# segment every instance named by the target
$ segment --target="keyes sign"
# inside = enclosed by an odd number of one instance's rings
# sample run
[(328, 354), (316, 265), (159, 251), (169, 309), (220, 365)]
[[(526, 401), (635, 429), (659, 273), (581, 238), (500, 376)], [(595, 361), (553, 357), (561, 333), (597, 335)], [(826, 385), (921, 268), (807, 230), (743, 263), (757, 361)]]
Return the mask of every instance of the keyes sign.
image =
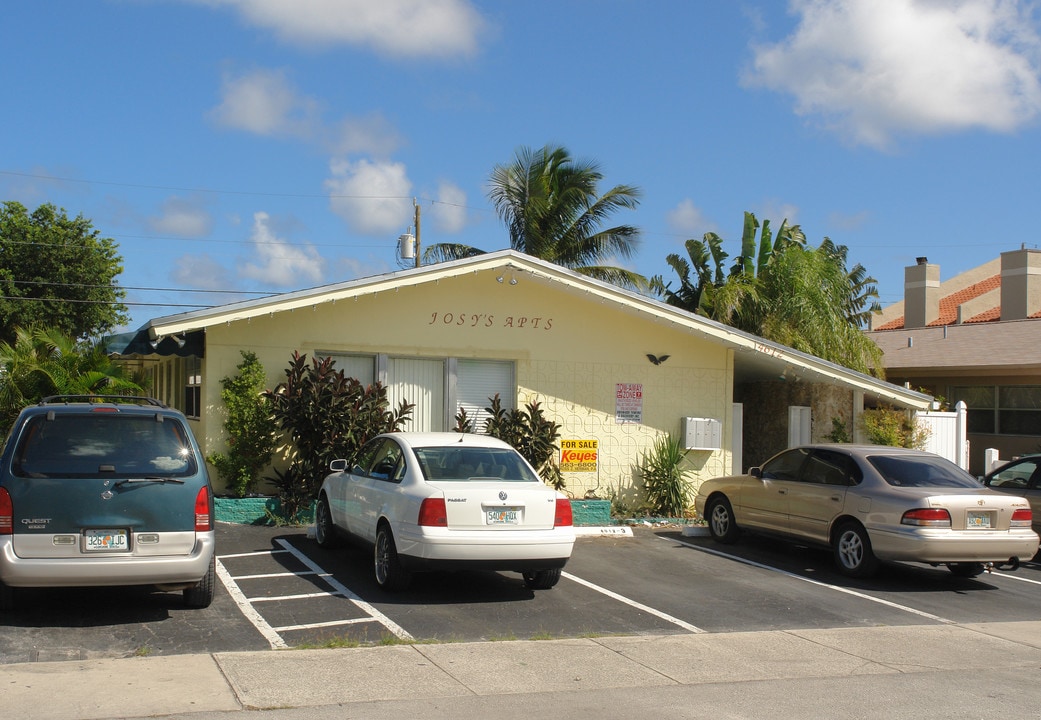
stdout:
[(565, 472), (596, 472), (598, 468), (598, 440), (593, 439), (585, 440), (561, 440), (560, 471)]

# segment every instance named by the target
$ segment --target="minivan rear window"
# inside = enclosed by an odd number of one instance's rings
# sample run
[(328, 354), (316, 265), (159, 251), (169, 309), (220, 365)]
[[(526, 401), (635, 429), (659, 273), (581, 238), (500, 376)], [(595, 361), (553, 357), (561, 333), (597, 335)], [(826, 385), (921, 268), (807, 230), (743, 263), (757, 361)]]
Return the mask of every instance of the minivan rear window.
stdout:
[(94, 412), (90, 413), (59, 413), (34, 417), (26, 423), (15, 450), (12, 471), (15, 476), (26, 478), (52, 478), (143, 477), (172, 478), (194, 475), (198, 470), (186, 429), (180, 422), (169, 416)]

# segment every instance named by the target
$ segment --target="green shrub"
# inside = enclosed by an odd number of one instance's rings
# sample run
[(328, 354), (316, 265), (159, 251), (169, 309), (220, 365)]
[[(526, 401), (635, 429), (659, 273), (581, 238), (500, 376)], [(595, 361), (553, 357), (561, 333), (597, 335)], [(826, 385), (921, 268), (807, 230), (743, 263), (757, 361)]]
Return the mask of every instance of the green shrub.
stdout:
[(381, 433), (399, 430), (410, 418), (414, 405), (403, 401), (396, 410), (390, 410), (385, 387), (378, 382), (365, 387), (355, 378), (345, 377), (343, 371), (335, 369), (335, 362), (332, 358), (314, 359), (308, 364), (306, 355), (294, 352), (283, 383), (265, 392), (277, 425), (287, 434), (291, 444), (291, 466), (271, 479), (279, 488), (279, 495), (285, 515), (291, 518), (307, 507), (316, 495), (333, 459), (344, 458), (351, 465), (360, 447), (371, 438)]
[[(558, 490), (564, 490), (565, 482), (556, 460), (559, 449), (557, 442), (560, 436), (560, 425), (544, 416), (539, 403), (535, 400), (527, 404), (526, 410), (516, 409), (508, 411), (502, 408), (500, 396), (496, 395), (489, 399), (491, 406), (486, 409), (490, 416), (485, 422), (485, 433), (502, 440), (513, 447), (536, 469), (543, 481)], [(464, 414), (457, 416), (457, 427), (472, 426)]]
[(864, 410), (861, 416), (861, 421), (868, 438), (871, 444), (923, 449), (928, 438), (928, 430), (915, 424), (907, 412), (887, 406), (881, 406), (877, 408)]
[(226, 415), (223, 426), (228, 437), (226, 452), (211, 454), (207, 459), (215, 468), (228, 489), (240, 498), (254, 491), (262, 471), (270, 462), (277, 444), (276, 433), (277, 427), (268, 402), (264, 395), (265, 370), (252, 351), (241, 351), (243, 361), (237, 366), (238, 374), (221, 379), (221, 396)]
[(682, 467), (686, 453), (680, 441), (667, 434), (658, 437), (651, 449), (643, 453), (639, 468), (647, 498), (647, 509), (649, 513), (664, 517), (683, 517), (689, 506), (692, 487)]

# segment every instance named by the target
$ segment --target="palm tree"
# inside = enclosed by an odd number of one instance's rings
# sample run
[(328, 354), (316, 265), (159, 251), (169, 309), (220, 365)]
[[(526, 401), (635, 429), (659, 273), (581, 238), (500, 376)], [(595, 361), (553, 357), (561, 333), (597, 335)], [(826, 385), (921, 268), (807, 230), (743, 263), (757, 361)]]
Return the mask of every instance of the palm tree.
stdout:
[[(867, 303), (878, 295), (873, 280), (860, 264), (847, 271), (847, 248), (825, 238), (818, 248), (806, 247), (806, 238), (800, 227), (783, 222), (775, 238), (767, 220), (760, 224), (753, 214), (746, 212), (742, 238), (742, 250), (727, 274), (722, 268), (728, 255), (721, 249), (721, 240), (713, 233), (706, 234), (703, 241), (687, 240), (689, 262), (675, 254), (666, 259), (679, 278), (680, 286), (675, 292), (659, 275), (652, 278), (651, 289), (668, 303), (865, 373), (883, 367), (880, 348), (860, 331), (875, 306)], [(696, 281), (691, 278), (692, 267), (696, 274)]]
[[(632, 289), (646, 287), (646, 280), (637, 273), (604, 263), (615, 257), (626, 261), (634, 255), (640, 231), (632, 225), (620, 225), (608, 228), (601, 227), (613, 213), (621, 209), (635, 209), (639, 203), (640, 189), (629, 185), (617, 185), (602, 195), (598, 194), (597, 185), (604, 178), (597, 164), (575, 160), (565, 148), (547, 146), (540, 149), (520, 148), (512, 163), (496, 166), (491, 174), (489, 196), (500, 218), (508, 229), (511, 248), (574, 270), (582, 274)], [(424, 255), (424, 261), (433, 262), (481, 254), (482, 250), (459, 244), (433, 245)]]
[(15, 328), (15, 343), (0, 343), (0, 428), (7, 429), (23, 406), (37, 402), (45, 396), (62, 394), (77, 395), (117, 394), (122, 395), (142, 394), (143, 388), (126, 374), (125, 370), (110, 359), (100, 342), (78, 343), (59, 330)]

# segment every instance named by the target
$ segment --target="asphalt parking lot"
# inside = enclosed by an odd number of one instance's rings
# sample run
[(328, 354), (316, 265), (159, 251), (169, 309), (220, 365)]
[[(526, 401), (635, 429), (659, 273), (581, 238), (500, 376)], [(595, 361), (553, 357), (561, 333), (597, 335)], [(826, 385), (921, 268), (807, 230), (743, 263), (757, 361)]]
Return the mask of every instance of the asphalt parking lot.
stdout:
[(551, 591), (529, 591), (515, 573), (441, 573), (418, 575), (409, 591), (395, 595), (379, 590), (372, 578), (369, 553), (361, 548), (322, 549), (307, 537), (306, 528), (220, 524), (218, 529), (219, 587), (213, 605), (200, 611), (183, 608), (180, 594), (129, 588), (30, 590), (21, 594), (21, 607), (0, 617), (0, 663), (409, 642), (445, 642), (837, 628), (1034, 620), (1041, 616), (1041, 565), (1030, 562), (1014, 573), (991, 573), (975, 579), (957, 578), (943, 568), (892, 564), (870, 580), (851, 580), (835, 573), (829, 552), (749, 537), (734, 546), (719, 546), (707, 538), (686, 538), (674, 527), (637, 527), (632, 536), (580, 537), (561, 582)]

